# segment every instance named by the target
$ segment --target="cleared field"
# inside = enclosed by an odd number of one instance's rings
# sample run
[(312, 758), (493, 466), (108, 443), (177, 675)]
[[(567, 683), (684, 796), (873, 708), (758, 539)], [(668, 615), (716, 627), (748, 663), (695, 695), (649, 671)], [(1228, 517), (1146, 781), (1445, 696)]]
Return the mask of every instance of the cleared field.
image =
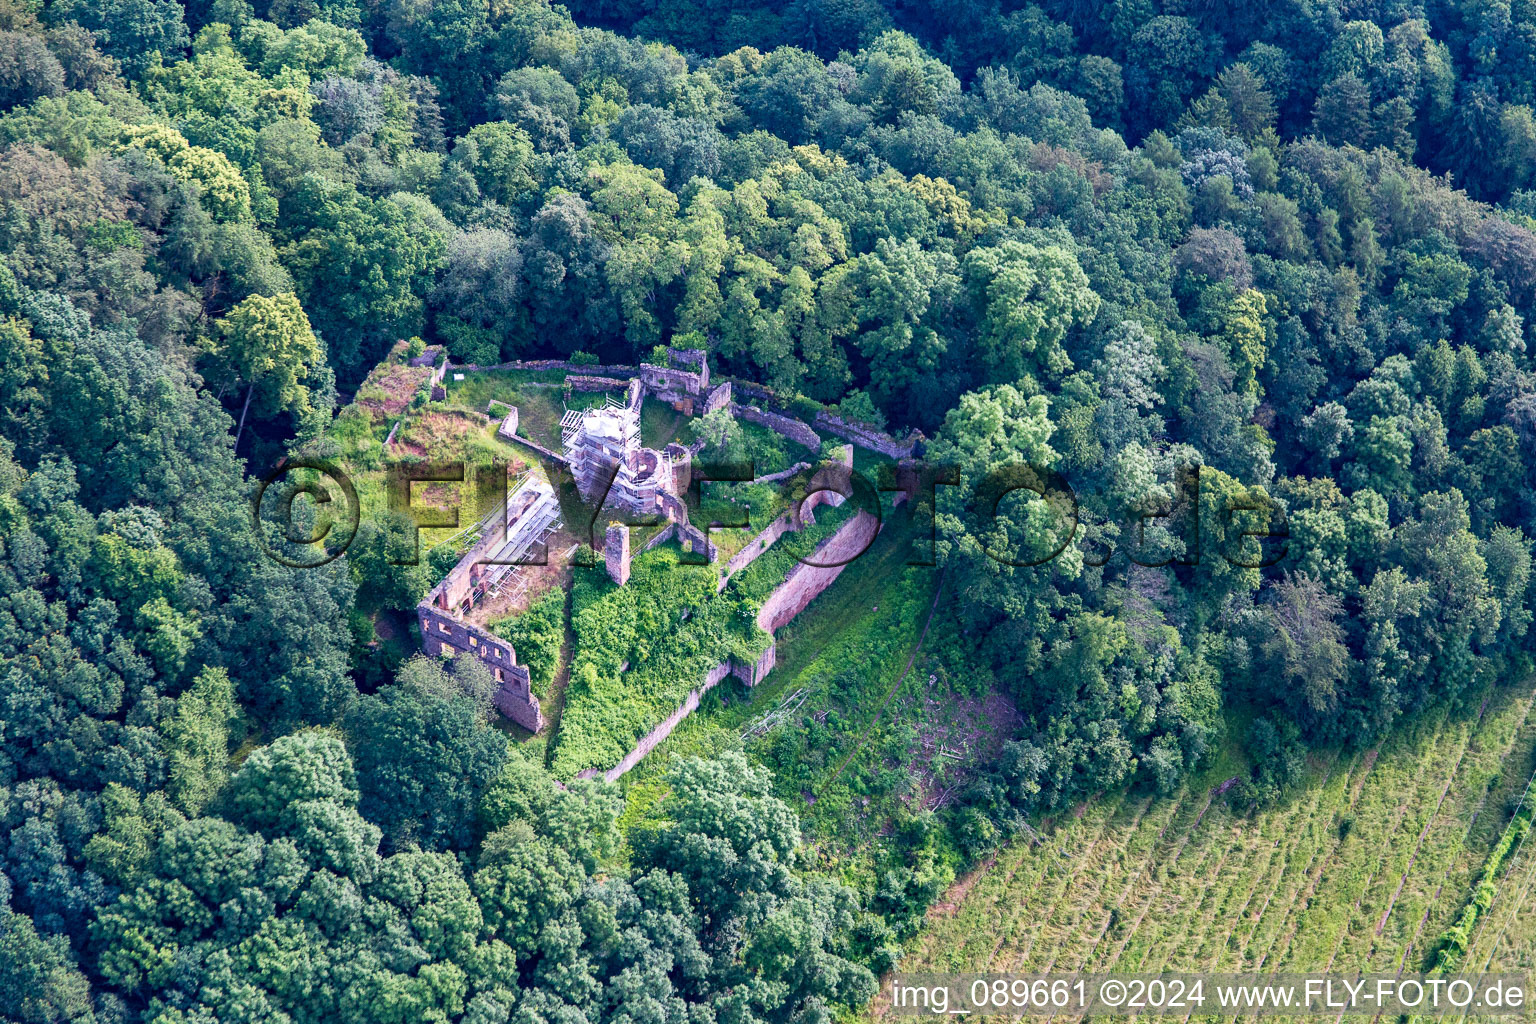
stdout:
[[(1170, 799), (1132, 793), (1113, 793), (1044, 824), (1039, 842), (1014, 844), (955, 887), (948, 902), (937, 906), (901, 966), (904, 971), (1003, 972), (1313, 971), (1390, 973), (1428, 971), (1438, 936), (1458, 917), (1486, 857), (1531, 778), (1536, 739), (1532, 683), (1494, 691), (1464, 711), (1427, 714), (1376, 749), (1357, 753), (1322, 752), (1309, 764), (1309, 781), (1278, 805), (1251, 816), (1236, 816), (1219, 793), (1220, 772), (1207, 773)], [(1492, 908), (1477, 925), (1463, 970), (1529, 970), (1536, 955), (1536, 844), (1526, 844), (1508, 861)]]

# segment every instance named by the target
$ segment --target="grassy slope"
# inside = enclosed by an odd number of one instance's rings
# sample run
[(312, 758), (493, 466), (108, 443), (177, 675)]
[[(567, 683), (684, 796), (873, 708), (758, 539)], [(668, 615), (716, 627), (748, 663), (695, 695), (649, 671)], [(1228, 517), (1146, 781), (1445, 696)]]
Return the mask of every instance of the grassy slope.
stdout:
[(739, 733), (753, 718), (778, 705), (793, 689), (807, 666), (839, 636), (865, 621), (871, 613), (870, 583), (899, 573), (903, 556), (904, 533), (886, 528), (861, 558), (852, 562), (835, 583), (777, 635), (777, 660), (775, 669), (763, 683), (749, 691), (735, 683), (723, 684), (702, 703), (699, 714), (693, 715), (626, 778), (633, 792), (645, 790), (647, 781), (660, 778), (671, 756), (704, 755), (737, 746)]
[[(557, 774), (567, 778), (586, 768), (607, 768), (619, 761), (642, 737), (675, 710), (708, 671), (730, 655), (755, 658), (769, 640), (753, 623), (757, 609), (793, 566), (795, 552), (807, 550), (839, 529), (857, 511), (852, 505), (824, 509), (806, 530), (780, 542), (736, 575), (725, 592), (714, 594), (715, 566), (680, 565), (678, 551), (670, 545), (636, 556), (629, 585), (621, 592), (603, 577), (574, 589), (572, 611), (578, 648), (551, 764)], [(699, 606), (685, 609), (680, 602), (685, 591), (699, 589), (698, 575), (707, 574), (706, 597)], [(653, 598), (658, 621), (648, 625)]]
[[(935, 569), (905, 565), (914, 554), (914, 526), (904, 511), (891, 515), (880, 538), (779, 635), (777, 667), (768, 679), (751, 692), (731, 682), (710, 693), (702, 706), (624, 780), (628, 790), (627, 826), (643, 820), (664, 793), (668, 761), (680, 755), (705, 755), (736, 748), (773, 767), (779, 794), (803, 813), (820, 866), (852, 880), (871, 871), (884, 830), (916, 800), (929, 800), (925, 791), (914, 796), (905, 785), (923, 754), (917, 735), (932, 723), (950, 721), (954, 707), (945, 680), (929, 686), (932, 670), (918, 645), (941, 578)], [(743, 739), (743, 731), (787, 702), (794, 708), (763, 734)]]

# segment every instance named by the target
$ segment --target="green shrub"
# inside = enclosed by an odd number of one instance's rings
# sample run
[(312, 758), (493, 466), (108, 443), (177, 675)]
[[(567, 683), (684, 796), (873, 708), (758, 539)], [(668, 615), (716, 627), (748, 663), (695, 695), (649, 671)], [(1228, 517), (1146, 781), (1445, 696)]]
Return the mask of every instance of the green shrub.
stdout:
[(522, 613), (492, 623), (492, 631), (512, 643), (518, 663), (529, 668), (534, 693), (542, 698), (548, 695), (559, 664), (565, 629), (565, 591), (555, 588), (547, 592)]
[(818, 522), (799, 535), (786, 537), (733, 578), (724, 593), (716, 593), (717, 567), (685, 564), (680, 550), (670, 544), (634, 558), (629, 584), (619, 588), (597, 571), (580, 574), (572, 588), (572, 622), (576, 651), (551, 765), (556, 775), (567, 779), (588, 768), (605, 769), (617, 763), (643, 735), (674, 711), (708, 671), (730, 657), (753, 662), (773, 640), (755, 625), (756, 612), (802, 555), (838, 529), (853, 513), (852, 504), (818, 510)]
[(790, 414), (803, 420), (808, 424), (813, 424), (817, 416), (824, 411), (824, 406), (813, 399), (797, 394), (788, 404), (788, 410)]

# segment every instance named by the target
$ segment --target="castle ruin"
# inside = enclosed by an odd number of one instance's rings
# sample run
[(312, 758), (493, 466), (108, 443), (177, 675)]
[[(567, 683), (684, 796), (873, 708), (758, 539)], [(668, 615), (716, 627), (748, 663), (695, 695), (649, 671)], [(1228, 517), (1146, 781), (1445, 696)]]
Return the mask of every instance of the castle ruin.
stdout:
[[(703, 351), (668, 349), (666, 364), (643, 364), (627, 383), (611, 378), (581, 377), (575, 391), (625, 389), (622, 400), (610, 394), (601, 406), (564, 412), (561, 422), (561, 453), (548, 451), (516, 434), (518, 410), (507, 405), (498, 434), (532, 448), (552, 462), (568, 466), (578, 493), (589, 508), (613, 513), (602, 540), (605, 570), (616, 585), (626, 585), (631, 575), (631, 526), (660, 527), (647, 538), (642, 551), (674, 539), (686, 550), (716, 563), (719, 553), (705, 531), (690, 522), (685, 500), (698, 448), (671, 443), (659, 450), (642, 445), (640, 418), (648, 394), (690, 416), (725, 407), (737, 412), (730, 381), (710, 389), (708, 364)], [(547, 479), (535, 468), (506, 501), (504, 528), (482, 529), (482, 537), (417, 607), (424, 649), (432, 655), (476, 657), (491, 670), (499, 685), (494, 702), (503, 715), (535, 732), (544, 724), (527, 668), (518, 664), (511, 644), (472, 621), (476, 605), (559, 524), (559, 502)], [(839, 506), (851, 495), (852, 445), (835, 461), (813, 472), (801, 500), (762, 530), (722, 570), (719, 588), (788, 532), (798, 532), (813, 522), (817, 505)], [(839, 576), (843, 564), (797, 566), (760, 611), (757, 623), (771, 636)], [(881, 522), (862, 511), (824, 542), (823, 552), (851, 558), (871, 542)], [(691, 701), (729, 675), (753, 686), (773, 669), (777, 651), (772, 643), (751, 665), (728, 659), (707, 674)], [(622, 764), (606, 774), (616, 778), (677, 723), (670, 718)], [(807, 427), (802, 439), (765, 414), (766, 425), (813, 449), (820, 441)], [(780, 480), (811, 469), (803, 463), (767, 479)], [(693, 709), (691, 704), (678, 710), (677, 721)]]
[[(601, 408), (567, 411), (561, 421), (563, 452), (583, 501), (593, 508), (617, 510), (628, 521), (609, 524), (604, 546), (605, 566), (611, 578), (621, 585), (629, 578), (629, 525), (662, 525), (662, 529), (648, 540), (645, 550), (675, 538), (688, 551), (704, 555), (712, 563), (719, 553), (704, 531), (690, 523), (685, 498), (691, 478), (692, 459), (697, 449), (671, 443), (659, 451), (641, 444), (640, 413), (647, 388), (642, 378), (629, 381), (623, 402), (610, 396)], [(707, 365), (702, 367), (698, 378), (707, 382)], [(668, 387), (677, 385), (677, 375), (673, 372)]]
[(513, 645), (473, 622), (468, 613), (535, 549), (557, 524), (560, 508), (552, 487), (539, 470), (533, 468), (507, 499), (500, 520), (495, 514), (482, 524), (482, 535), (452, 570), (416, 607), (425, 653), (436, 656), (468, 655), (479, 659), (490, 671), (499, 685), (494, 700), (503, 715), (532, 731), (538, 731), (543, 721), (538, 699), (531, 691), (531, 678), (527, 667), (518, 664)]
[[(659, 451), (641, 445), (640, 412), (648, 392), (690, 415), (696, 406), (713, 409), (729, 401), (729, 384), (708, 390), (708, 363), (702, 350), (668, 350), (667, 365), (646, 365), (628, 382), (622, 402), (610, 396), (601, 408), (566, 411), (561, 423), (563, 456), (547, 453), (569, 466), (580, 495), (589, 506), (614, 510), (630, 521), (663, 526), (647, 541), (646, 550), (671, 539), (714, 562), (718, 552), (705, 533), (690, 523), (684, 498), (689, 484), (694, 450), (674, 443)], [(529, 669), (517, 663), (513, 646), (474, 621), (474, 608), (559, 525), (560, 508), (555, 490), (536, 467), (509, 496), (500, 522), (494, 515), (481, 525), (482, 536), (436, 587), (416, 607), (424, 651), (431, 656), (475, 656), (491, 671), (498, 685), (494, 703), (504, 716), (535, 732), (544, 724), (538, 698), (532, 693)], [(629, 578), (631, 551), (628, 524), (610, 525), (604, 543), (604, 564), (611, 578), (622, 586)], [(518, 409), (508, 406), (497, 434), (517, 442)]]

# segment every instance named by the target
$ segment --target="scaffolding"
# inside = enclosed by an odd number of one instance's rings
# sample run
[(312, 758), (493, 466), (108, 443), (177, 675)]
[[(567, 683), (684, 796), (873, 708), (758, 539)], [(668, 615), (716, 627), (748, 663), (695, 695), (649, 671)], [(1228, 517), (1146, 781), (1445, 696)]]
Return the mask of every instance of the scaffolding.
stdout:
[(530, 473), (508, 498), (506, 505), (506, 534), (502, 541), (483, 560), (488, 569), (471, 590), (470, 605), (487, 594), (500, 594), (506, 584), (513, 583), (506, 578), (511, 574), (521, 578), (520, 565), (527, 554), (561, 527), (559, 503), (549, 483), (540, 476)]
[(563, 414), (560, 424), (562, 436), (562, 446), (568, 450), (581, 432), (584, 419), (584, 412), (580, 410), (567, 409)]
[(637, 485), (637, 478), (646, 450), (641, 447), (641, 432), (637, 407), (620, 404), (609, 395), (601, 408), (582, 410), (567, 410), (561, 419), (562, 441), (565, 457), (571, 466), (579, 492), (588, 500), (594, 500), (606, 489), (606, 504), (619, 504), (634, 510), (644, 503), (644, 488)]

